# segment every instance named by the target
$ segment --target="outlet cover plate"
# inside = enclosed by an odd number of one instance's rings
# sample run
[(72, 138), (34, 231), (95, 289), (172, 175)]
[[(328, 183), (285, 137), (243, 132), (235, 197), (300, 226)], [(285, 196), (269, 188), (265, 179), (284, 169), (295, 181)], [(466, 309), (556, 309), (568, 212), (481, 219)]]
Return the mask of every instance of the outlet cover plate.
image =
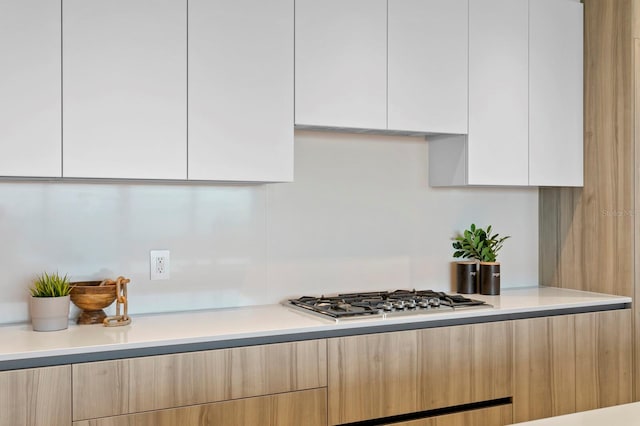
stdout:
[(170, 280), (170, 250), (150, 250), (150, 280)]

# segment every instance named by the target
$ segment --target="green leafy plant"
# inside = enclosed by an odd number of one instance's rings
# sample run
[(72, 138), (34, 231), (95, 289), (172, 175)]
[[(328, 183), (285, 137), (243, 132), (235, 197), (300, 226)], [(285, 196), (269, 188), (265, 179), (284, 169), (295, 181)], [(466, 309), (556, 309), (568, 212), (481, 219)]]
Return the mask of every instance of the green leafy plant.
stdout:
[(453, 249), (454, 247), (454, 258), (475, 259), (484, 262), (495, 262), (496, 260), (498, 251), (502, 248), (504, 241), (511, 236), (500, 237), (498, 233), (491, 235), (492, 226), (490, 224), (486, 230), (475, 226), (475, 224), (471, 224), (470, 228), (464, 231), (464, 233), (454, 238)]
[(69, 279), (66, 274), (62, 278), (57, 272), (50, 275), (45, 272), (43, 274), (38, 276), (30, 289), (30, 292), (33, 297), (60, 297), (69, 295), (72, 287), (71, 287)]

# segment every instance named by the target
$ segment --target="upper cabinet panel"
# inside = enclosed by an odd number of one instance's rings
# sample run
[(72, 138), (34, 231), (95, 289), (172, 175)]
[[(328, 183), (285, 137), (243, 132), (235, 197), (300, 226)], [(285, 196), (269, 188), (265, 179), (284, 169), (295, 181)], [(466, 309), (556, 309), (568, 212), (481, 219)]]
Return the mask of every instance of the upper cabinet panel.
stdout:
[(528, 185), (528, 0), (474, 0), (469, 2), (469, 107), (468, 170), (467, 183), (475, 185)]
[(196, 180), (267, 181), (289, 181), (293, 179), (294, 55), (294, 0), (189, 0), (189, 53), (188, 57), (189, 99), (189, 138), (188, 149), (189, 169), (188, 178)]
[(468, 0), (388, 0), (388, 129), (401, 130), (460, 134), (467, 133), (468, 33)]
[(386, 129), (387, 0), (296, 0), (295, 22), (295, 124), (302, 125), (374, 129)]
[(530, 161), (530, 184), (537, 186), (583, 186), (583, 5), (575, 0), (529, 0), (530, 16), (529, 67), (530, 143), (529, 149)]
[(63, 8), (63, 62), (64, 66), (63, 87), (63, 165), (65, 177), (130, 178), (151, 179), (187, 179), (187, 104), (187, 0), (65, 0)]
[(0, 5), (0, 83), (0, 176), (61, 177), (61, 172), (61, 4), (59, 0), (1, 0)]

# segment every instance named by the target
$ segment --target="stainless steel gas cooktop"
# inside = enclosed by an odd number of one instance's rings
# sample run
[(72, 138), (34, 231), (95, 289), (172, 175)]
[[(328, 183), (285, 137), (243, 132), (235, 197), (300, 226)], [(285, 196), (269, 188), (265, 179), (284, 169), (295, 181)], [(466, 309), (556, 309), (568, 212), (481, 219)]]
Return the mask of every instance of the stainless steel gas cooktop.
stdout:
[(492, 308), (492, 306), (483, 301), (471, 299), (460, 295), (454, 295), (428, 290), (397, 290), (390, 292), (386, 291), (380, 292), (347, 293), (330, 296), (312, 297), (306, 296), (295, 299), (290, 299), (284, 304), (294, 308), (335, 320), (354, 319), (366, 317), (384, 317), (400, 315), (422, 314), (450, 312), (463, 309), (486, 308)]

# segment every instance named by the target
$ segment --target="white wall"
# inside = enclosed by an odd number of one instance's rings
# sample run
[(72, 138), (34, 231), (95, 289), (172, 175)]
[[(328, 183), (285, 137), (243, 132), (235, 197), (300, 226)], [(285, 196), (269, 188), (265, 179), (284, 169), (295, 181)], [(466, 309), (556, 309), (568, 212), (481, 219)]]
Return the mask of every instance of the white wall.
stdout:
[[(73, 280), (100, 279), (122, 275), (132, 278), (129, 288), (130, 313), (211, 308), (279, 302), (288, 296), (311, 295), (341, 291), (407, 288), (451, 290), (451, 237), (473, 221), (482, 226), (493, 224), (497, 232), (512, 235), (501, 254), (503, 287), (538, 285), (538, 194), (536, 189), (435, 189), (427, 186), (427, 142), (420, 138), (355, 135), (314, 132), (296, 132), (295, 183), (259, 185), (197, 185), (20, 182), (0, 182), (0, 270), (0, 324), (28, 320), (27, 289), (34, 275), (44, 270), (69, 273)], [(171, 249), (171, 281), (149, 281), (149, 249)]]

